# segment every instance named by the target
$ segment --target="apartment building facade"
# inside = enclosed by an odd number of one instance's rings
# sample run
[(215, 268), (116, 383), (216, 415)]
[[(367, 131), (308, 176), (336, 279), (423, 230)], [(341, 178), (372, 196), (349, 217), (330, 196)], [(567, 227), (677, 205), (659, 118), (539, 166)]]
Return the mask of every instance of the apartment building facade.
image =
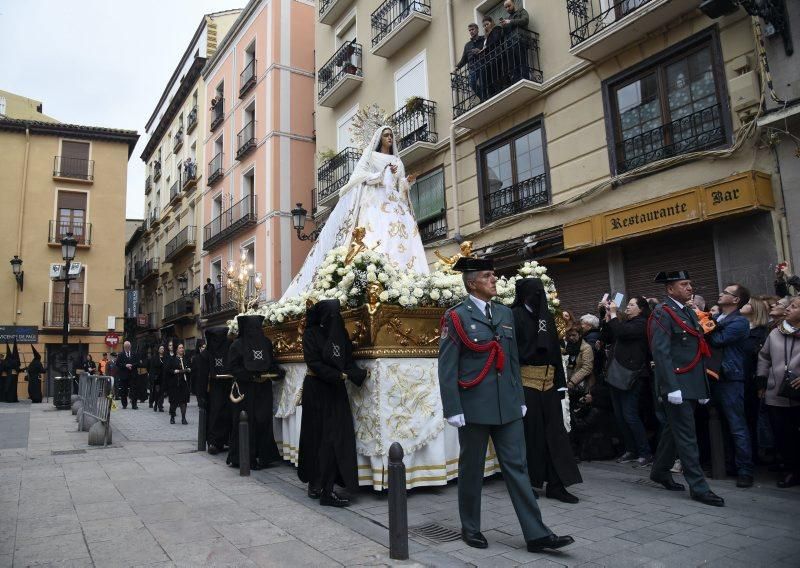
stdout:
[[(71, 370), (90, 353), (96, 360), (107, 348), (105, 342), (108, 332), (122, 331), (122, 311), (125, 233), (125, 218), (108, 213), (125, 210), (128, 161), (139, 136), (133, 131), (62, 123), (43, 114), (41, 102), (4, 92), (0, 97), (0, 182), (4, 195), (0, 216), (7, 255), (6, 276), (0, 280), (0, 344), (17, 341), (23, 367), (30, 363), (33, 345), (43, 357), (47, 370), (45, 393), (53, 394), (52, 378), (63, 373), (62, 336), (65, 318), (68, 325), (68, 357)], [(68, 292), (58, 269), (63, 265), (61, 241), (70, 234), (76, 240), (76, 246)], [(18, 388), (19, 398), (28, 398), (23, 373)]]
[(236, 313), (236, 296), (227, 286), (226, 272), (230, 263), (239, 264), (241, 257), (251, 268), (250, 295), (256, 294), (253, 284), (256, 273), (260, 274), (264, 283), (259, 299), (267, 301), (279, 298), (307, 253), (309, 243), (298, 240), (292, 227), (291, 208), (308, 196), (308, 188), (313, 186), (314, 133), (313, 128), (313, 43), (307, 40), (314, 25), (314, 3), (307, 0), (252, 0), (246, 6), (215, 54), (208, 61), (203, 72), (208, 104), (204, 109), (208, 126), (204, 132), (206, 162), (202, 165), (206, 182), (203, 199), (203, 282), (210, 278), (217, 289), (213, 299), (203, 298), (203, 318), (207, 325), (223, 324)]
[(681, 267), (691, 271), (699, 293), (711, 299), (726, 281), (738, 280), (758, 291), (770, 291), (771, 268), (782, 253), (781, 208), (776, 206), (777, 183), (775, 159), (762, 147), (752, 121), (760, 109), (759, 57), (753, 22), (743, 10), (712, 20), (692, 0), (598, 0), (574, 1), (516, 0), (516, 10), (526, 9), (530, 19), (526, 29), (506, 30), (502, 43), (456, 70), (472, 22), (482, 26), (483, 17), (508, 18), (501, 0), (413, 0), (322, 0), (318, 5), (316, 30), (318, 182), (313, 192), (316, 220), (322, 223), (353, 168), (360, 149), (352, 148), (349, 132), (356, 111), (374, 103), (392, 115), (406, 171), (421, 174), (411, 195), (426, 248), (452, 254), (461, 240), (471, 240), (479, 253), (494, 258), (499, 272), (510, 274), (525, 260), (535, 259), (548, 265), (566, 305), (582, 312), (592, 311), (605, 291), (653, 295), (661, 293), (651, 280), (658, 270)]
[(241, 11), (228, 10), (205, 15), (202, 19), (162, 93), (146, 125), (148, 140), (140, 158), (146, 163), (145, 198), (145, 218), (140, 231), (134, 234), (129, 242), (129, 264), (127, 272), (138, 305), (130, 329), (138, 351), (145, 353), (157, 345), (170, 339), (179, 339), (189, 350), (194, 349), (199, 336), (201, 275), (200, 256), (202, 241), (202, 195), (207, 182), (202, 165), (206, 159), (204, 138), (207, 127), (206, 92), (201, 71)]

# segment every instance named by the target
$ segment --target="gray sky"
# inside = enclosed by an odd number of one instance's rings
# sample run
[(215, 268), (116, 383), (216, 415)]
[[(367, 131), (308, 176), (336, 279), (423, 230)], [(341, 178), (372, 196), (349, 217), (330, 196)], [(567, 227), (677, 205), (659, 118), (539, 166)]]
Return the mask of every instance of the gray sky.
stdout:
[(141, 218), (144, 213), (144, 165), (139, 157), (145, 142), (144, 127), (167, 82), (204, 14), (244, 6), (247, 0), (0, 0), (0, 89), (42, 101), (44, 113), (66, 123), (137, 130), (141, 138), (129, 161), (126, 217)]

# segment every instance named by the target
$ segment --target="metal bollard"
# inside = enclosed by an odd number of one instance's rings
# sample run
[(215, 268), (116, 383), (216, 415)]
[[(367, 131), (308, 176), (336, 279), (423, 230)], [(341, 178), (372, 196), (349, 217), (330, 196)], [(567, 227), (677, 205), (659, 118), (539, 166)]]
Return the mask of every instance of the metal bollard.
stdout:
[(718, 409), (709, 403), (708, 414), (709, 412), (709, 437), (712, 472), (711, 479), (726, 479), (725, 468), (725, 459), (723, 434), (721, 421), (719, 415)]
[(239, 430), (238, 451), (240, 466), (240, 476), (250, 476), (249, 430), (248, 417), (246, 411), (241, 411), (239, 419)]
[(409, 559), (408, 544), (408, 526), (407, 505), (406, 472), (403, 462), (404, 451), (402, 447), (397, 441), (390, 446), (388, 465), (388, 502), (390, 547), (390, 559), (405, 560)]
[(206, 450), (207, 419), (207, 413), (205, 407), (201, 406), (199, 407), (198, 426), (197, 450), (202, 452)]

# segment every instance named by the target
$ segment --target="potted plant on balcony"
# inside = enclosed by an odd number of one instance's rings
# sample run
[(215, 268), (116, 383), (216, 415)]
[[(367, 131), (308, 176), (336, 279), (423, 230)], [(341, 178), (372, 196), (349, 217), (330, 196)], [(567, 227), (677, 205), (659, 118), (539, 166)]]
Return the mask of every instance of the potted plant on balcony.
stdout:
[(424, 107), (424, 98), (417, 96), (412, 96), (407, 98), (405, 102), (405, 109), (408, 114), (417, 113), (422, 111)]
[(326, 149), (318, 153), (319, 162), (322, 164), (331, 160), (337, 155), (337, 151), (332, 149)]

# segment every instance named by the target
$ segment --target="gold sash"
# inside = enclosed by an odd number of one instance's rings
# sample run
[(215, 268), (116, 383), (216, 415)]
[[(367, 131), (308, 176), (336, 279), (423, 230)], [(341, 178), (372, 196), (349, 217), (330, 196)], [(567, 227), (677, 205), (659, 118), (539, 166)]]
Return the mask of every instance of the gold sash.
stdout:
[(541, 365), (537, 366), (527, 365), (520, 366), (520, 372), (523, 386), (544, 392), (552, 388), (554, 384), (554, 369), (552, 365)]

